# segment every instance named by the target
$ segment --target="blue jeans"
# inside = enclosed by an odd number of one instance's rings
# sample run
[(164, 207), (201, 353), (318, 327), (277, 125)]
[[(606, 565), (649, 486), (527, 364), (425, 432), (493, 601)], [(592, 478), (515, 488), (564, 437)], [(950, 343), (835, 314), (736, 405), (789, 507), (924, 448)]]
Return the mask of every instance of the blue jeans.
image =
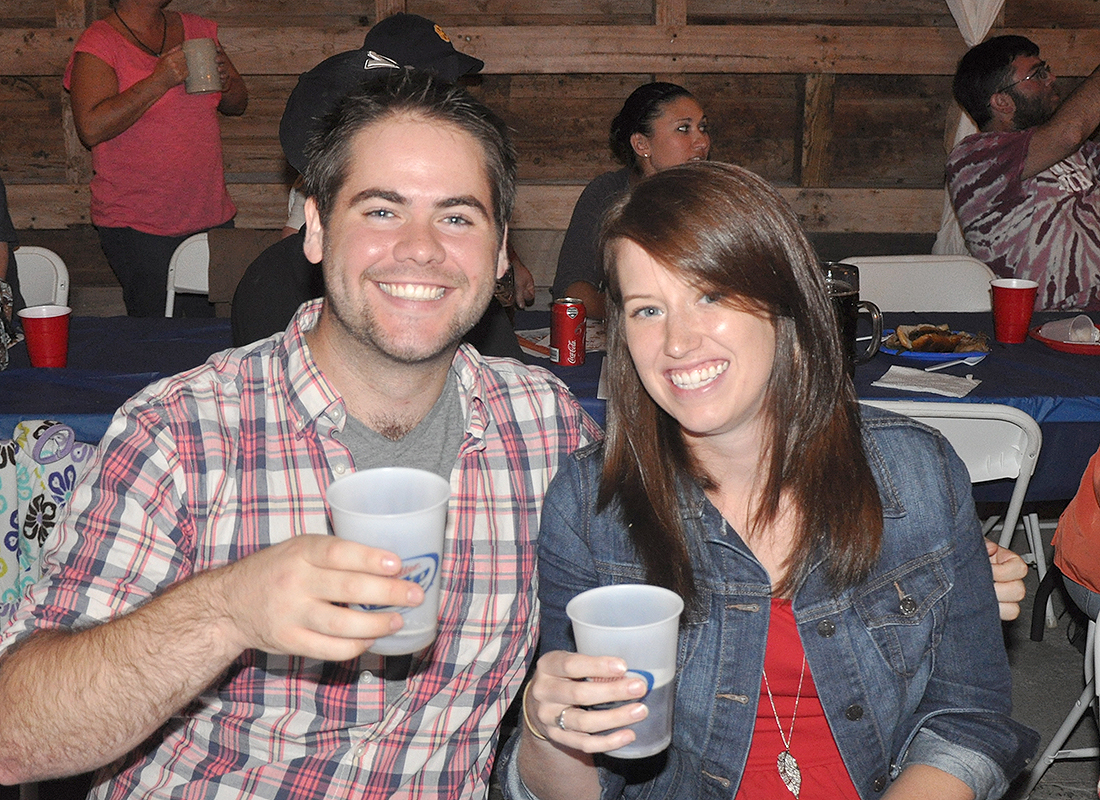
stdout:
[(1090, 590), (1063, 574), (1063, 582), (1067, 593), (1078, 608), (1091, 619), (1096, 620), (1100, 614), (1100, 594)]

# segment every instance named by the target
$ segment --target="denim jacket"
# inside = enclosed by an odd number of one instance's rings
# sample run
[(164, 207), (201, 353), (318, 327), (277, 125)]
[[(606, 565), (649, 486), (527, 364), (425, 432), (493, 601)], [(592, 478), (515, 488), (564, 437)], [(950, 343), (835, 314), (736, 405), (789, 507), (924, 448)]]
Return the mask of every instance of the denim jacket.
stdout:
[[(940, 434), (911, 420), (872, 408), (863, 408), (863, 439), (883, 505), (884, 531), (881, 556), (871, 575), (861, 584), (836, 596), (827, 584), (820, 560), (791, 600), (801, 639), (831, 731), (854, 784), (863, 800), (879, 797), (904, 767), (915, 762), (935, 766), (965, 781), (979, 799), (999, 797), (1035, 750), (1038, 734), (1011, 719), (1010, 679), (988, 558), (975, 513), (967, 469)], [(732, 798), (736, 793), (754, 730), (769, 621), (771, 587), (765, 570), (695, 484), (680, 499), (700, 597), (681, 617), (673, 742), (665, 754), (636, 761), (599, 758), (604, 798)], [(575, 649), (564, 605), (579, 592), (598, 585), (646, 581), (644, 571), (615, 508), (595, 513), (603, 451), (598, 444), (577, 452), (563, 467), (547, 493), (538, 548), (543, 651)], [(503, 756), (505, 794), (512, 798), (530, 798), (512, 758), (514, 740)]]

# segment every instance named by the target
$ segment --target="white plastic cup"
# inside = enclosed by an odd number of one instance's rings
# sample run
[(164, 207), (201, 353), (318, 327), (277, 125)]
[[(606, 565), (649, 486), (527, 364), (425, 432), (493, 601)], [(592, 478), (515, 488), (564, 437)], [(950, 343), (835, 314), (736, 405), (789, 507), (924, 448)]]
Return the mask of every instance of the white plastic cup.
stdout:
[(217, 52), (214, 40), (210, 38), (197, 38), (185, 40), (182, 45), (188, 68), (188, 75), (185, 80), (185, 91), (190, 94), (200, 94), (222, 91), (222, 82), (218, 71), (216, 58)]
[(664, 588), (641, 584), (621, 584), (595, 588), (576, 595), (565, 607), (571, 621), (578, 652), (586, 655), (620, 657), (626, 662), (629, 674), (646, 680), (649, 691), (643, 699), (650, 712), (646, 719), (630, 726), (635, 733), (635, 741), (607, 754), (622, 758), (642, 758), (662, 752), (671, 744), (679, 619), (684, 603), (677, 594)]
[(1039, 333), (1045, 338), (1060, 342), (1075, 343), (1095, 343), (1100, 341), (1100, 332), (1089, 317), (1083, 313), (1071, 318), (1064, 318), (1047, 322), (1040, 327)]
[(338, 479), (328, 487), (327, 497), (334, 533), (338, 537), (395, 553), (403, 561), (400, 577), (417, 583), (425, 591), (424, 601), (417, 607), (354, 606), (366, 611), (398, 611), (404, 618), (404, 627), (397, 633), (378, 639), (368, 651), (381, 655), (402, 655), (416, 652), (433, 643), (437, 632), (440, 595), (441, 571), (450, 489), (448, 481), (436, 474), (417, 469), (393, 467), (359, 471)]

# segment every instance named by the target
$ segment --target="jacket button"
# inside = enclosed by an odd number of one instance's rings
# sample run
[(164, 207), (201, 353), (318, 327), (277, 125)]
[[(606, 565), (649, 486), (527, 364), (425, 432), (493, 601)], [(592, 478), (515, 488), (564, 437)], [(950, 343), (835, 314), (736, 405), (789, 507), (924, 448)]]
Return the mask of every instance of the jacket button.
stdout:
[(845, 714), (846, 718), (850, 721), (857, 721), (861, 719), (863, 715), (863, 709), (861, 705), (857, 704), (853, 704), (846, 709)]
[(834, 635), (836, 628), (834, 623), (828, 619), (823, 619), (817, 625), (817, 631), (820, 636), (827, 638), (831, 637)]
[(884, 774), (875, 779), (872, 785), (873, 790), (877, 792), (881, 792), (886, 788), (887, 784), (887, 778)]

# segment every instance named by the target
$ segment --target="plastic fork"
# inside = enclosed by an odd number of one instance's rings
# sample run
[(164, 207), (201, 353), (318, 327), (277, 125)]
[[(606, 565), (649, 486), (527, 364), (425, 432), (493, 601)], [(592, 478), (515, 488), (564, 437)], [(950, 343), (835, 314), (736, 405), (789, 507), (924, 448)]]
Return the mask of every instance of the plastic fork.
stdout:
[(934, 371), (957, 365), (964, 364), (968, 366), (974, 365), (982, 361), (988, 354), (983, 353), (977, 355), (936, 364), (926, 367), (924, 371)]

